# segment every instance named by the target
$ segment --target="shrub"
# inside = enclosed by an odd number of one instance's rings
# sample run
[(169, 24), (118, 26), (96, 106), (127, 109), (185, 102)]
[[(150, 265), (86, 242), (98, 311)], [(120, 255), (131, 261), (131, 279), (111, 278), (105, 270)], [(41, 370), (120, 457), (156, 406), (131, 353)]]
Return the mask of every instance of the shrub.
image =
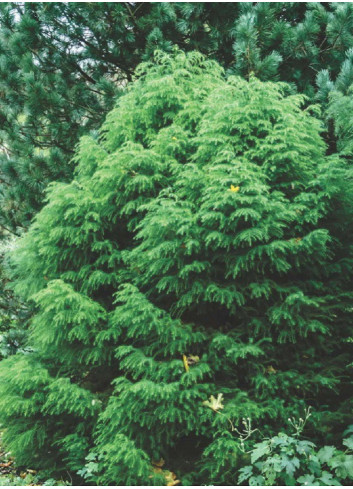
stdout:
[(278, 435), (256, 444), (251, 453), (251, 464), (240, 469), (240, 474), (237, 484), (242, 485), (246, 480), (251, 486), (262, 485), (280, 485), (291, 486), (295, 485), (310, 486), (329, 486), (346, 485), (353, 480), (353, 435), (343, 440), (346, 450), (339, 450), (332, 446), (324, 446), (318, 450), (313, 442), (296, 438), (280, 432)]
[[(348, 340), (352, 334), (351, 299), (352, 262), (351, 253), (352, 213), (351, 171), (339, 157), (326, 157), (319, 124), (309, 109), (303, 110), (304, 96), (288, 95), (286, 85), (231, 77), (226, 80), (220, 67), (196, 53), (157, 54), (153, 63), (140, 65), (135, 82), (107, 118), (99, 138), (83, 137), (77, 150), (75, 179), (69, 184), (53, 183), (45, 206), (11, 256), (17, 293), (36, 304), (28, 343), (34, 352), (15, 355), (0, 364), (0, 417), (6, 427), (5, 440), (19, 462), (79, 473), (102, 485), (116, 484), (201, 483), (221, 483), (227, 467), (228, 484), (237, 479), (239, 442), (230, 429), (247, 416), (273, 436), (289, 416), (299, 416), (307, 404), (314, 406), (311, 431), (312, 439), (330, 441), (349, 418), (351, 410)], [(89, 468), (82, 469), (88, 456)]]

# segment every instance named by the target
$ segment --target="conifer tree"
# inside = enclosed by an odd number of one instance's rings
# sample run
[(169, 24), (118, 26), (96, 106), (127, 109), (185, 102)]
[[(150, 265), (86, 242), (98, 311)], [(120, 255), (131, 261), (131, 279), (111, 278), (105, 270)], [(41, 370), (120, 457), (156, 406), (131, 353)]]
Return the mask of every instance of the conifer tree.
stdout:
[[(0, 142), (1, 146), (0, 171), (0, 225), (19, 233), (27, 227), (32, 217), (41, 207), (46, 186), (50, 181), (71, 181), (74, 169), (72, 160), (79, 137), (98, 129), (139, 62), (149, 59), (156, 48), (169, 52), (174, 44), (187, 51), (196, 49), (219, 62), (229, 73), (247, 77), (252, 73), (261, 80), (282, 80), (290, 83), (293, 89), (306, 94), (313, 100), (316, 92), (316, 77), (323, 70), (328, 70), (335, 81), (346, 58), (346, 51), (352, 46), (353, 32), (353, 6), (349, 3), (269, 3), (239, 2), (228, 3), (114, 2), (91, 3), (61, 2), (1, 2), (0, 7)], [(335, 150), (336, 135), (330, 126), (326, 137), (331, 148)]]
[(341, 69), (335, 80), (332, 80), (332, 75), (328, 70), (324, 70), (317, 76), (317, 82), (319, 89), (316, 98), (323, 105), (326, 122), (326, 126), (331, 129), (331, 139), (335, 151), (346, 157), (351, 156), (353, 151), (352, 138), (353, 131), (352, 108), (352, 99), (351, 95), (353, 87), (353, 50), (349, 49), (346, 53), (346, 58), (342, 64)]
[(196, 52), (185, 54), (177, 50), (172, 56), (158, 52), (152, 62), (139, 65), (134, 82), (109, 114), (97, 138), (82, 137), (75, 159), (77, 168), (72, 183), (52, 183), (43, 209), (11, 255), (17, 294), (35, 304), (36, 312), (30, 328), (29, 353), (20, 353), (0, 362), (0, 422), (6, 427), (4, 441), (21, 464), (72, 472), (100, 485), (174, 484), (176, 478), (184, 484), (236, 484), (243, 460), (238, 432), (244, 417), (265, 434), (275, 434), (292, 415), (299, 417), (308, 405), (314, 407), (309, 435), (318, 443), (333, 443), (349, 420), (352, 407), (350, 368), (352, 252), (352, 171), (344, 158), (325, 156), (325, 145), (320, 136), (321, 125), (309, 109), (303, 110), (304, 96), (291, 94), (288, 85), (224, 75), (221, 66)]

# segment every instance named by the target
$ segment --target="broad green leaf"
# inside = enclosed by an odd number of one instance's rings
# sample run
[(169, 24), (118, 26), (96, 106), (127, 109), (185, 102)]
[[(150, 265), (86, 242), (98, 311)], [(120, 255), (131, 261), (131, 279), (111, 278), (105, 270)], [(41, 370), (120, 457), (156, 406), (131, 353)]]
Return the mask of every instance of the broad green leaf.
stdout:
[(350, 437), (345, 439), (344, 439), (342, 443), (347, 447), (352, 450), (353, 450), (353, 436)]
[(301, 440), (300, 442), (299, 440), (296, 446), (297, 452), (300, 454), (308, 454), (315, 448), (315, 444), (309, 441), (305, 440)]
[(265, 441), (255, 445), (256, 448), (251, 452), (251, 463), (253, 463), (263, 456), (270, 453), (270, 446), (268, 442), (269, 441)]
[(320, 476), (320, 481), (324, 484), (330, 486), (334, 486), (341, 485), (338, 480), (334, 478), (332, 474), (326, 471), (323, 471), (321, 478)]
[(282, 458), (281, 465), (284, 470), (285, 468), (285, 470), (287, 474), (292, 476), (294, 474), (295, 470), (299, 468), (300, 467), (300, 463), (299, 459), (295, 457), (293, 458), (288, 458), (287, 456), (283, 456)]
[(352, 434), (353, 432), (353, 424), (351, 425), (349, 425), (347, 429), (344, 431), (343, 436), (346, 436), (348, 434)]
[(314, 476), (310, 474), (307, 474), (298, 478), (298, 482), (303, 486), (310, 486), (315, 485), (314, 482), (315, 482), (315, 478)]
[(325, 463), (329, 462), (332, 458), (336, 450), (335, 447), (331, 446), (324, 446), (324, 447), (320, 449), (317, 455), (319, 460), (321, 463)]
[(349, 478), (353, 479), (353, 455), (349, 455), (343, 454), (333, 459), (333, 460), (330, 464), (331, 467), (335, 469), (335, 472), (337, 476), (343, 479)]
[(252, 486), (260, 486), (264, 485), (265, 480), (263, 476), (259, 475), (261, 476), (254, 476), (249, 479), (249, 485)]
[(253, 470), (252, 466), (246, 466), (242, 468), (239, 471), (240, 474), (238, 478), (238, 484), (240, 484), (245, 481), (249, 479), (252, 476)]

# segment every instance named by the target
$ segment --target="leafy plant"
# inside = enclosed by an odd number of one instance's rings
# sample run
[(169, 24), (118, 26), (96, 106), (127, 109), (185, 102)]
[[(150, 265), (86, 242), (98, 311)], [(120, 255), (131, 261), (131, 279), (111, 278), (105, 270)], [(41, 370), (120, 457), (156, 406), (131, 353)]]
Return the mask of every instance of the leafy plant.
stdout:
[(331, 446), (325, 446), (318, 449), (314, 443), (306, 440), (302, 440), (284, 433), (279, 433), (278, 435), (256, 444), (250, 453), (251, 465), (244, 466), (239, 471), (238, 484), (243, 485), (246, 481), (250, 486), (265, 485), (282, 485), (291, 486), (295, 485), (310, 486), (323, 486), (348, 485), (353, 479), (353, 435), (342, 441), (348, 449), (344, 451)]

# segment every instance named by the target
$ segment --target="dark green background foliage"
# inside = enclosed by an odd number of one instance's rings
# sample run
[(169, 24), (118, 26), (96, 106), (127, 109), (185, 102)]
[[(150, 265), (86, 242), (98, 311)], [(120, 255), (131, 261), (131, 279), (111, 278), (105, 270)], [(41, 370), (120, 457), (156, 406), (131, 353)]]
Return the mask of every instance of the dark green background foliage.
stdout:
[[(325, 154), (327, 148), (320, 136), (321, 126), (303, 95), (292, 94), (289, 85), (225, 75), (220, 65), (195, 52), (187, 54), (178, 51), (171, 56), (159, 52), (153, 61), (139, 66), (136, 79), (108, 116), (98, 136), (82, 138), (74, 161), (76, 168), (72, 182), (51, 184), (46, 205), (11, 254), (16, 293), (36, 304), (27, 347), (34, 350), (4, 359), (0, 369), (0, 418), (6, 429), (4, 439), (20, 464), (78, 472), (90, 482), (101, 484), (157, 484), (165, 481), (170, 470), (185, 484), (237, 484), (240, 466), (249, 465), (237, 432), (244, 418), (250, 417), (255, 428), (252, 440), (275, 435), (291, 417), (299, 418), (309, 404), (314, 410), (306, 432), (316, 444), (339, 444), (343, 430), (351, 422), (352, 252), (352, 170), (346, 158)], [(153, 469), (152, 462), (165, 459), (164, 472)], [(223, 394), (223, 402), (218, 408), (209, 399)], [(339, 480), (346, 484), (351, 474), (341, 470)], [(182, 357), (191, 359), (186, 369)]]
[[(326, 138), (331, 152), (336, 149), (337, 139), (345, 142), (352, 129), (351, 110), (342, 98), (347, 95), (352, 81), (352, 53), (348, 52), (353, 40), (353, 5), (349, 3), (182, 3), (103, 2), (98, 4), (66, 2), (40, 3), (3, 2), (0, 6), (0, 142), (2, 149), (0, 183), (1, 197), (0, 224), (20, 232), (41, 206), (45, 189), (49, 181), (70, 181), (74, 170), (72, 158), (80, 136), (98, 128), (140, 61), (148, 59), (156, 48), (170, 52), (174, 44), (187, 51), (196, 49), (221, 63), (228, 73), (248, 77), (251, 72), (263, 80), (282, 80), (290, 83), (292, 88), (320, 102), (326, 111), (329, 92), (337, 92), (332, 109), (326, 112), (327, 130)], [(332, 119), (337, 120), (335, 135)]]

